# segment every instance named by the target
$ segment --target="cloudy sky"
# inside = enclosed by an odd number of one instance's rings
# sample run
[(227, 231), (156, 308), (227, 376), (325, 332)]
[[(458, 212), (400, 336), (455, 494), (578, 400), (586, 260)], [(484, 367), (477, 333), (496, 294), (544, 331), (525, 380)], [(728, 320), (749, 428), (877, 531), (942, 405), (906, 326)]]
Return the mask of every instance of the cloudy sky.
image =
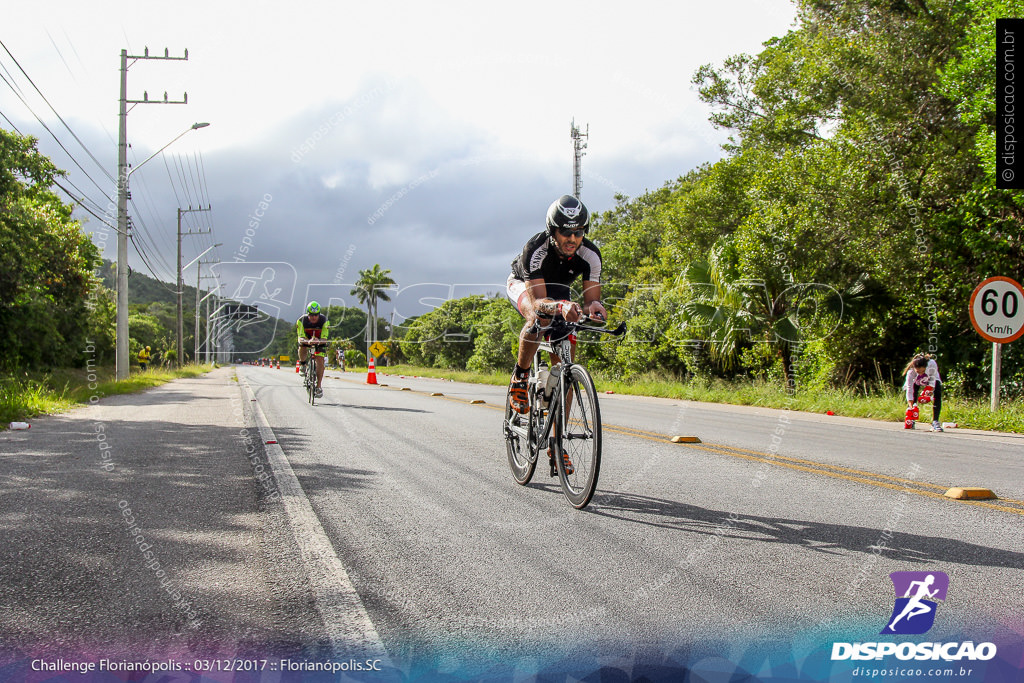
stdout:
[[(128, 70), (128, 99), (179, 99), (188, 92), (188, 105), (139, 104), (128, 115), (129, 160), (137, 165), (196, 121), (211, 125), (188, 133), (131, 175), (132, 216), (144, 258), (132, 250), (131, 267), (173, 281), (177, 208), (213, 207), (184, 216), (185, 231), (214, 231), (184, 238), (185, 263), (215, 242), (223, 244), (206, 257), (244, 263), (221, 271), (258, 275), (270, 262), (285, 286), (275, 296), (283, 315), (293, 318), (309, 295), (354, 306), (347, 293), (359, 270), (379, 262), (407, 292), (396, 297), (398, 316), (422, 313), (424, 293), (440, 298), (454, 285), (456, 295), (500, 289), (513, 256), (542, 224), (547, 204), (572, 188), (571, 120), (589, 130), (581, 197), (595, 213), (612, 208), (616, 192), (634, 197), (719, 156), (725, 133), (713, 129), (690, 81), (697, 68), (739, 52), (758, 52), (763, 42), (792, 28), (795, 12), (790, 0), (572, 2), (528, 0), (506, 4), (472, 2), (259, 2), (89, 3), (39, 1), (6, 8), (0, 53), (0, 111), (23, 133), (33, 134), (89, 201), (105, 210), (115, 194), (119, 54), (123, 48), (131, 55), (188, 54), (188, 61), (138, 60)], [(103, 223), (81, 211), (98, 242), (105, 236)], [(106, 257), (115, 258), (113, 233), (108, 231)], [(70, 152), (69, 159), (43, 122)], [(195, 265), (184, 276), (195, 283)]]

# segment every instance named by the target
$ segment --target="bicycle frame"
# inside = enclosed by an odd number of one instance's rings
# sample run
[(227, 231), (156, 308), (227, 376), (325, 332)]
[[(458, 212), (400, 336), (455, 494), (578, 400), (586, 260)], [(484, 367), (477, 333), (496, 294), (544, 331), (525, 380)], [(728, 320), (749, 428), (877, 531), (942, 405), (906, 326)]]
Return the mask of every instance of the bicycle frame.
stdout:
[(516, 433), (530, 445), (528, 455), (531, 462), (535, 462), (545, 442), (550, 442), (555, 414), (560, 415), (563, 421), (560, 432), (565, 433), (564, 413), (561, 409), (565, 396), (565, 378), (571, 367), (576, 364), (572, 359), (572, 346), (576, 331), (591, 331), (620, 336), (626, 331), (624, 323), (614, 330), (584, 325), (589, 319), (583, 318), (579, 323), (569, 323), (558, 316), (547, 326), (542, 327), (538, 321), (530, 330), (535, 333), (550, 332), (551, 336), (559, 334), (560, 338), (553, 342), (547, 339), (541, 339), (531, 367), (528, 382), (531, 393), (538, 385), (539, 366), (543, 361), (543, 353), (553, 354), (559, 358), (559, 364), (549, 366), (549, 373), (557, 368), (559, 380), (555, 390), (548, 401), (547, 414), (542, 427), (536, 432), (537, 440), (534, 444), (529, 428), (533, 423), (533, 419), (541, 419), (545, 408), (535, 402), (536, 395), (531, 395), (531, 418), (525, 428), (508, 423), (507, 428)]
[[(563, 420), (562, 428), (564, 432), (564, 413), (560, 408), (565, 395), (564, 385), (566, 374), (574, 363), (572, 359), (572, 346), (571, 337), (566, 337), (556, 342), (542, 341), (539, 346), (533, 363), (531, 367), (530, 379), (531, 385), (536, 385), (539, 373), (539, 366), (543, 359), (543, 353), (553, 354), (557, 356), (560, 362), (556, 365), (549, 365), (548, 372), (554, 372), (557, 368), (558, 383), (548, 399), (546, 419), (539, 433), (538, 453), (543, 441), (550, 441), (551, 437), (554, 417), (558, 414)], [(538, 413), (542, 415), (543, 407), (538, 405)], [(541, 388), (546, 395), (547, 387)]]
[[(326, 346), (326, 343), (310, 343), (305, 345), (308, 350), (307, 359), (303, 376), (304, 384), (308, 393), (308, 399), (311, 405), (315, 405), (315, 400), (314, 393), (317, 383), (317, 352), (321, 346)], [(326, 369), (326, 356), (323, 355)]]

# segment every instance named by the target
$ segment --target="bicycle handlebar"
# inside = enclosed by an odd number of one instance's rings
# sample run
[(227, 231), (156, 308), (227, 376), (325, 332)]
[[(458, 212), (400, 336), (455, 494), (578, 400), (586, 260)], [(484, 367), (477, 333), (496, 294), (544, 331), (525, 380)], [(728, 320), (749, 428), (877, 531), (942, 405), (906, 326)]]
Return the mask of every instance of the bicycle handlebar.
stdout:
[[(626, 325), (623, 321), (614, 330), (609, 330), (604, 326), (607, 321), (597, 318), (593, 319), (585, 315), (575, 322), (566, 321), (561, 315), (556, 315), (552, 320), (550, 324), (546, 326), (541, 326), (538, 320), (535, 322), (530, 331), (533, 333), (549, 330), (556, 330), (561, 326), (567, 335), (578, 331), (595, 332), (616, 336), (620, 336), (624, 335), (627, 329)], [(597, 326), (587, 323), (601, 323), (602, 326)]]

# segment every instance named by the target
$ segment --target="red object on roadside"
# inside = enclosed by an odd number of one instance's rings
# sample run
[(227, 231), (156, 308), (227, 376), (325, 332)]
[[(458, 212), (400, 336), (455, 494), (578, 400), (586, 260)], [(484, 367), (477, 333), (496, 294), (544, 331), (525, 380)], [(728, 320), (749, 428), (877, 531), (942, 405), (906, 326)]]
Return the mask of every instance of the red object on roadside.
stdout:
[(919, 409), (916, 405), (907, 409), (905, 419), (905, 429), (914, 429), (915, 424), (919, 416)]
[(373, 357), (370, 357), (368, 365), (368, 370), (366, 382), (368, 384), (376, 385), (378, 383), (377, 381), (375, 369), (375, 362)]
[(832, 410), (828, 410), (827, 412), (826, 410), (826, 414), (832, 416), (830, 415), (834, 415), (834, 412)]
[(929, 385), (925, 385), (922, 390), (921, 394), (918, 399), (919, 403), (927, 404), (932, 401), (934, 388)]

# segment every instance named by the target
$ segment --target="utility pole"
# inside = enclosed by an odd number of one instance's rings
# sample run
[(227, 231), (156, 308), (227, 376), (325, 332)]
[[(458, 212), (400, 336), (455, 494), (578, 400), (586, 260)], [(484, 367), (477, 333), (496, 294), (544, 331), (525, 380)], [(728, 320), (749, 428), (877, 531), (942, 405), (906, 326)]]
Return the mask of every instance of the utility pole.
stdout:
[[(177, 284), (176, 288), (177, 294), (177, 355), (176, 366), (181, 368), (183, 360), (183, 290), (184, 286), (182, 274), (182, 241), (181, 218), (183, 214), (194, 212), (201, 212), (210, 211), (211, 207), (193, 209), (190, 205), (188, 209), (177, 208)], [(204, 231), (189, 231), (184, 235), (209, 234), (212, 230)]]
[(115, 378), (119, 380), (127, 379), (129, 372), (128, 289), (128, 244), (129, 230), (127, 204), (130, 197), (128, 189), (128, 178), (130, 174), (127, 161), (127, 140), (126, 123), (129, 104), (187, 104), (187, 92), (182, 101), (169, 101), (165, 92), (163, 100), (149, 100), (147, 91), (142, 100), (127, 100), (127, 74), (130, 60), (153, 59), (162, 60), (188, 60), (188, 54), (186, 49), (183, 57), (170, 57), (167, 48), (163, 57), (150, 56), (146, 47), (143, 55), (128, 55), (127, 50), (121, 50), (120, 57), (119, 134), (118, 147), (118, 184), (117, 279)]
[(194, 339), (195, 343), (194, 356), (194, 360), (198, 362), (200, 351), (200, 305), (201, 304), (200, 293), (201, 279), (217, 279), (214, 275), (201, 276), (201, 266), (220, 262), (216, 259), (212, 259), (207, 261), (200, 261), (197, 265), (196, 302), (195, 309), (195, 328)]
[(589, 138), (589, 124), (587, 124), (586, 132), (581, 133), (573, 118), (571, 125), (571, 138), (573, 142), (574, 154), (573, 181), (573, 195), (579, 200), (581, 192), (581, 162), (588, 144), (582, 141), (583, 136)]

